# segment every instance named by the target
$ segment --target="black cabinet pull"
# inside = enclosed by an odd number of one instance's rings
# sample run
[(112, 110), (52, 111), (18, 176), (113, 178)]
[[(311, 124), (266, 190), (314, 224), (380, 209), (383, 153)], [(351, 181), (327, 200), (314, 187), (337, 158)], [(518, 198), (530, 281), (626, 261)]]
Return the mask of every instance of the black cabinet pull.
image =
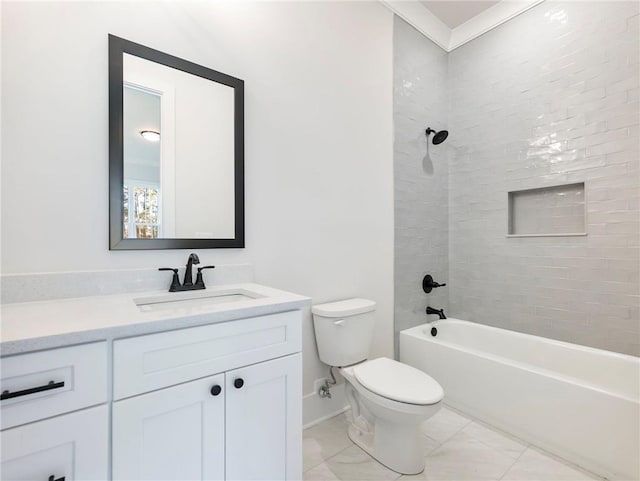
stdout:
[(65, 476), (63, 476), (59, 478), (56, 479), (54, 475), (50, 475), (48, 479), (48, 481), (65, 481)]
[(221, 386), (217, 385), (213, 385), (210, 391), (212, 396), (217, 396), (221, 393), (222, 389)]
[(238, 389), (242, 388), (244, 384), (244, 380), (242, 378), (238, 378), (234, 380), (234, 387)]
[(59, 388), (64, 387), (65, 383), (64, 381), (58, 382), (51, 381), (45, 385), (19, 391), (11, 392), (8, 390), (3, 391), (0, 396), (0, 400), (4, 400), (32, 394)]

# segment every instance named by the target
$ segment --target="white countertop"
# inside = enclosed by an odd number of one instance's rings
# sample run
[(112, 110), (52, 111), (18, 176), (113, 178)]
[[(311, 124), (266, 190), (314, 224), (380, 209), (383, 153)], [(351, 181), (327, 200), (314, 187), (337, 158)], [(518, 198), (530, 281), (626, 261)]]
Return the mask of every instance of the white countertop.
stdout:
[(155, 291), (10, 304), (0, 305), (0, 352), (2, 356), (96, 341), (115, 339), (232, 320), (309, 307), (311, 302), (310, 298), (256, 284), (237, 284), (209, 287), (205, 291), (212, 294), (229, 290), (240, 289), (254, 292), (265, 297), (218, 304), (183, 307), (167, 310), (144, 312), (136, 305), (134, 299), (167, 295), (167, 291)]

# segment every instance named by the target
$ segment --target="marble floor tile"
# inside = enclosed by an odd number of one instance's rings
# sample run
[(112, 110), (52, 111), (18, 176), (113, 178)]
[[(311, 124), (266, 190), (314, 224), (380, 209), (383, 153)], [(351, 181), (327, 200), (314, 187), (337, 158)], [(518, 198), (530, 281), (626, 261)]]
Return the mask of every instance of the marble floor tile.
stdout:
[(353, 445), (326, 461), (326, 464), (332, 473), (336, 475), (340, 481), (392, 481), (398, 478), (400, 475), (379, 463), (357, 446)]
[(487, 445), (464, 431), (460, 431), (443, 444), (426, 458), (426, 467), (422, 478), (430, 480), (474, 481), (487, 480), (499, 480), (515, 462), (514, 458), (502, 452)]
[(518, 459), (527, 448), (528, 444), (509, 435), (490, 428), (476, 421), (473, 421), (465, 426), (461, 431), (475, 438), (484, 444), (514, 459)]
[(479, 422), (467, 418), (447, 408), (443, 409), (424, 425), (423, 432), (427, 430), (434, 438), (424, 435), (424, 447), (426, 467), (424, 472), (414, 476), (401, 476), (379, 463), (350, 441), (347, 434), (348, 420), (343, 414), (304, 431), (304, 481), (420, 481), (593, 481), (602, 479), (543, 452), (519, 440)]
[(440, 443), (433, 439), (427, 436), (423, 435), (423, 450), (425, 458), (427, 456), (437, 449), (440, 445)]
[(440, 443), (444, 442), (450, 438), (471, 422), (471, 420), (443, 406), (436, 414), (422, 424), (421, 431), (424, 435), (429, 437)]
[(501, 479), (507, 481), (580, 481), (601, 480), (601, 478), (569, 465), (535, 449), (536, 448), (529, 447)]
[(325, 462), (320, 464), (309, 470), (304, 473), (303, 478), (304, 481), (343, 481), (335, 475), (331, 469)]
[(347, 435), (348, 425), (347, 417), (343, 414), (306, 429), (303, 433), (303, 470), (305, 471), (318, 465), (353, 444)]

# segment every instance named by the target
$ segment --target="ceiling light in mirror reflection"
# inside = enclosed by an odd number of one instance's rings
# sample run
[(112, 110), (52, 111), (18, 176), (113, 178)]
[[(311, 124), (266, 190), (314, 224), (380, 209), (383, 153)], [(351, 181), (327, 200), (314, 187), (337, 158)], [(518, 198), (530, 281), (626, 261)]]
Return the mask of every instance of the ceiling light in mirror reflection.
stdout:
[(156, 131), (146, 130), (142, 130), (144, 131), (140, 131), (141, 136), (146, 140), (153, 142), (157, 142), (160, 141), (160, 133)]

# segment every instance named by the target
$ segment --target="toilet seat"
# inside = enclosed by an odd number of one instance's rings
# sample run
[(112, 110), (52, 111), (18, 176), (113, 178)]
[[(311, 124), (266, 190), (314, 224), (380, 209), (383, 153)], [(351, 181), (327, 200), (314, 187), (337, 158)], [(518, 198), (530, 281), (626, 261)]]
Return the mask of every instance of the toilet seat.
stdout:
[(444, 395), (443, 390), (439, 383), (425, 373), (411, 366), (386, 358), (378, 358), (353, 366), (353, 373), (358, 383), (371, 392), (385, 398), (398, 402), (417, 405), (428, 405), (435, 404), (441, 401)]

